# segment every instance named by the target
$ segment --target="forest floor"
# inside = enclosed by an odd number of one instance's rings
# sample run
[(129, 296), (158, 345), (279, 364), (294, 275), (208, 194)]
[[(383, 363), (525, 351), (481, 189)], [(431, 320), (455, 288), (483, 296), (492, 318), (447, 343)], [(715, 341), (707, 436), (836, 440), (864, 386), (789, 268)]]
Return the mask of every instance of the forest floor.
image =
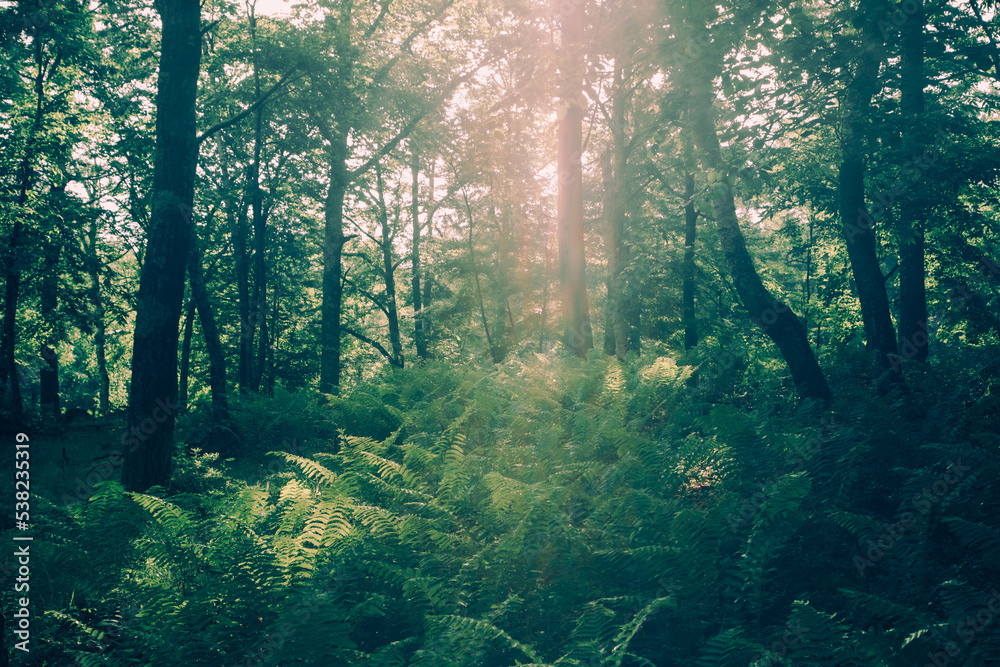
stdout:
[(846, 376), (836, 384), (841, 398), (827, 411), (803, 405), (768, 375), (700, 378), (671, 358), (650, 356), (623, 365), (604, 358), (511, 360), (496, 369), (459, 368), (439, 363), (399, 371), (335, 399), (310, 392), (234, 397), (231, 428), (239, 443), (221, 456), (191, 448), (206, 431), (207, 408), (198, 405), (180, 419), (172, 483), (144, 494), (124, 494), (110, 456), (122, 439), (120, 427), (108, 420), (32, 435), (32, 506), (36, 648), (24, 665), (338, 665), (438, 667), (576, 666), (871, 665), (1000, 664), (997, 563), (1000, 559), (1000, 382), (995, 373), (955, 366), (912, 374), (909, 387), (884, 395)]

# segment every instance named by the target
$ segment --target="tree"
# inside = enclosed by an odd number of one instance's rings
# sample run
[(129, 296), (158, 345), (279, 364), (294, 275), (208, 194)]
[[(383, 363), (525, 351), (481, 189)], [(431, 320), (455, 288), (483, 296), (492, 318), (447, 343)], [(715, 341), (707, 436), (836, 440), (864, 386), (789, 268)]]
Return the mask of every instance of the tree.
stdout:
[[(899, 260), (899, 352), (904, 358), (922, 362), (927, 361), (929, 345), (924, 253), (925, 237), (925, 207), (918, 193), (913, 193), (901, 202), (897, 229)], [(903, 115), (904, 129), (903, 134), (904, 150), (914, 157), (922, 154), (926, 146), (926, 128), (923, 121), (924, 103), (924, 92), (927, 82), (924, 66), (924, 40), (925, 20), (922, 0), (913, 0), (913, 10), (902, 26), (902, 48), (900, 74), (900, 109)]]
[(685, 135), (684, 148), (685, 173), (684, 180), (684, 213), (685, 227), (684, 250), (682, 273), (682, 300), (685, 349), (696, 348), (699, 339), (697, 325), (695, 297), (695, 277), (696, 273), (695, 256), (695, 245), (697, 238), (698, 213), (695, 204), (695, 168), (693, 150), (690, 139)]
[[(309, 70), (309, 88), (304, 93), (311, 120), (324, 141), (328, 185), (324, 203), (324, 226), (320, 353), (320, 392), (337, 392), (340, 383), (343, 298), (343, 256), (345, 244), (354, 237), (344, 232), (344, 209), (349, 187), (407, 138), (423, 117), (446, 100), (479, 69), (478, 64), (463, 74), (454, 75), (428, 94), (420, 89), (415, 112), (407, 110), (386, 122), (394, 129), (386, 136), (375, 131), (374, 122), (367, 110), (385, 104), (383, 87), (418, 39), (450, 9), (455, 0), (445, 0), (415, 22), (397, 26), (399, 43), (388, 60), (373, 65), (357, 58), (385, 25), (389, 5), (382, 6), (378, 14), (372, 15), (371, 8), (359, 7), (357, 17), (353, 0), (342, 5), (336, 15), (327, 14), (321, 31), (312, 47), (324, 55)], [(358, 155), (359, 146), (365, 143), (353, 137), (368, 136), (376, 144), (367, 156)], [(358, 167), (349, 166), (350, 161), (358, 157), (363, 161)]]
[(611, 145), (607, 152), (604, 165), (605, 179), (605, 248), (608, 266), (606, 320), (609, 331), (605, 332), (605, 352), (616, 356), (623, 362), (628, 352), (630, 340), (628, 328), (624, 278), (624, 270), (628, 260), (624, 241), (626, 210), (626, 172), (628, 153), (625, 131), (626, 84), (624, 80), (626, 68), (630, 67), (630, 55), (623, 45), (614, 60), (609, 124), (611, 131)]
[(98, 242), (98, 232), (97, 215), (91, 219), (88, 232), (87, 262), (90, 281), (90, 298), (94, 331), (94, 341), (95, 353), (98, 369), (99, 392), (98, 411), (100, 415), (106, 415), (110, 408), (110, 378), (107, 365), (106, 344), (105, 302), (101, 287), (101, 259)]
[[(210, 385), (214, 424), (218, 426), (228, 422), (228, 403), (226, 381), (226, 368), (225, 357), (211, 302), (210, 303), (202, 262), (202, 258), (196, 226), (192, 224), (190, 232), (192, 236), (188, 260), (188, 272), (192, 303), (196, 307), (209, 358), (210, 368)], [(214, 208), (208, 215), (210, 223), (214, 216)], [(185, 333), (188, 327), (185, 323)]]
[[(427, 359), (429, 355), (425, 332), (426, 316), (423, 309), (421, 286), (421, 259), (420, 254), (421, 232), (419, 197), (420, 158), (415, 142), (411, 139), (410, 154), (411, 188), (411, 199), (410, 210), (412, 229), (411, 254), (411, 295), (414, 312), (414, 341), (417, 357), (422, 360)], [(427, 210), (427, 224), (430, 223), (431, 212)]]
[(560, 112), (557, 159), (558, 190), (559, 267), (564, 334), (564, 343), (571, 352), (583, 357), (593, 346), (593, 339), (586, 288), (586, 263), (585, 258), (582, 163), (583, 159), (583, 102), (585, 2), (578, 0), (560, 4), (561, 65), (560, 70)]
[(899, 370), (893, 363), (898, 351), (883, 274), (878, 260), (877, 241), (865, 200), (865, 172), (868, 149), (872, 99), (881, 89), (878, 76), (882, 61), (882, 49), (878, 20), (887, 14), (887, 3), (883, 0), (860, 0), (858, 21), (861, 25), (861, 43), (853, 73), (843, 95), (842, 155), (839, 171), (840, 216), (842, 228), (863, 317), (867, 342), (876, 353), (880, 368)]
[(200, 3), (196, 0), (159, 0), (156, 7), (162, 22), (161, 50), (156, 102), (156, 144), (150, 202), (149, 226), (138, 292), (126, 434), (122, 443), (126, 445), (122, 481), (127, 489), (142, 492), (153, 486), (166, 484), (170, 477), (177, 395), (177, 338), (192, 229), (192, 214), (198, 147), (196, 124), (196, 102), (201, 53)]
[(393, 367), (403, 368), (404, 359), (397, 301), (396, 269), (403, 260), (395, 260), (394, 243), (402, 227), (400, 220), (402, 206), (398, 203), (403, 180), (397, 179), (397, 186), (391, 197), (395, 203), (391, 220), (386, 194), (386, 184), (381, 163), (375, 163), (374, 199), (362, 189), (358, 195), (367, 201), (378, 231), (375, 235), (356, 222), (357, 229), (374, 244), (378, 255), (378, 259), (373, 259), (364, 252), (349, 254), (362, 258), (362, 271), (369, 268), (381, 279), (383, 290), (377, 293), (375, 288), (370, 288), (361, 282), (357, 276), (349, 281), (345, 275), (345, 281), (364, 296), (384, 315), (388, 326), (389, 350), (372, 338), (359, 331), (357, 327), (345, 326), (344, 331), (377, 350)]
[[(681, 57), (681, 74), (688, 91), (690, 121), (692, 136), (711, 184), (709, 195), (726, 264), (740, 298), (752, 319), (780, 350), (798, 390), (803, 397), (828, 402), (832, 394), (807, 338), (806, 331), (798, 317), (785, 302), (773, 297), (761, 280), (754, 265), (739, 225), (729, 166), (724, 161), (713, 117), (715, 92), (711, 83), (721, 61), (722, 51), (730, 47), (719, 38), (712, 40), (707, 29), (711, 10), (691, 4), (674, 6), (671, 11), (673, 34), (681, 45), (690, 47), (692, 42), (704, 45), (711, 56), (698, 59)], [(742, 14), (733, 22), (738, 25), (746, 21), (748, 16)]]

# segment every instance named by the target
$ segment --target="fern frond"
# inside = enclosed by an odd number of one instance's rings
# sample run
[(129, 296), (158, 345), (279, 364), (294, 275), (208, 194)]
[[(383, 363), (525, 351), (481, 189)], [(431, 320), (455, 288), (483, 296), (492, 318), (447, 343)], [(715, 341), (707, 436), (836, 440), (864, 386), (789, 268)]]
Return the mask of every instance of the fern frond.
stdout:
[(340, 479), (336, 474), (320, 464), (311, 459), (285, 452), (277, 451), (273, 451), (268, 454), (280, 457), (293, 464), (300, 469), (307, 479), (320, 484), (330, 487), (334, 487)]
[(707, 641), (695, 663), (699, 667), (746, 667), (755, 657), (761, 655), (761, 647), (744, 638), (741, 628), (731, 628), (716, 635)]
[(986, 560), (995, 563), (1000, 561), (1000, 531), (992, 527), (973, 522), (957, 517), (948, 517), (941, 520), (959, 537), (963, 546), (970, 547), (979, 551)]
[(675, 606), (677, 602), (671, 597), (656, 598), (649, 603), (635, 615), (631, 621), (623, 626), (614, 639), (614, 645), (609, 656), (605, 659), (604, 663), (616, 667), (621, 667), (622, 662), (626, 655), (629, 644), (650, 615), (662, 607), (667, 606)]
[(452, 615), (443, 615), (428, 618), (432, 625), (439, 625), (457, 634), (467, 636), (471, 639), (475, 637), (481, 641), (498, 639), (502, 640), (511, 648), (519, 651), (534, 663), (540, 662), (540, 658), (531, 646), (517, 640), (501, 629), (488, 622), (468, 617)]
[(192, 515), (173, 504), (153, 496), (137, 493), (129, 493), (128, 497), (152, 516), (155, 522), (172, 536), (178, 538), (190, 536), (194, 529), (195, 523)]

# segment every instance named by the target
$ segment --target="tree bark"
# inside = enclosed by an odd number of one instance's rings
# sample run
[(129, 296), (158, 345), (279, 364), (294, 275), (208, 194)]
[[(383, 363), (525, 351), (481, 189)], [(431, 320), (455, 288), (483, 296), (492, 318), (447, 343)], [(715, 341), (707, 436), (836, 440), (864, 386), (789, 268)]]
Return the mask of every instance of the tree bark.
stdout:
[(621, 255), (621, 219), (623, 215), (620, 189), (624, 186), (619, 179), (615, 163), (615, 153), (618, 147), (613, 145), (612, 150), (605, 153), (602, 159), (602, 168), (605, 191), (604, 202), (604, 236), (608, 275), (606, 283), (607, 289), (607, 297), (605, 311), (604, 353), (624, 361), (629, 345), (625, 310)]
[(264, 391), (267, 396), (273, 397), (276, 378), (275, 371), (275, 367), (277, 348), (279, 344), (281, 331), (278, 326), (280, 309), (280, 297), (281, 295), (279, 287), (284, 283), (279, 282), (273, 290), (272, 301), (271, 329), (269, 329), (269, 345), (265, 378), (264, 383)]
[(867, 157), (867, 128), (872, 113), (871, 102), (879, 87), (878, 74), (882, 61), (877, 22), (885, 14), (877, 10), (884, 5), (884, 0), (863, 0), (860, 9), (864, 23), (862, 34), (862, 49), (855, 66), (853, 79), (848, 85), (843, 105), (845, 120), (841, 129), (842, 145), (842, 161), (839, 168), (839, 188), (841, 224), (861, 308), (866, 337), (869, 347), (876, 352), (880, 368), (887, 370), (894, 367), (898, 372), (898, 365), (893, 364), (897, 354), (896, 334), (893, 326), (885, 283), (878, 259), (877, 240), (872, 227), (873, 220), (866, 207), (864, 182)]
[(607, 157), (605, 184), (605, 240), (608, 268), (608, 285), (607, 320), (611, 328), (610, 342), (606, 333), (605, 352), (616, 356), (619, 360), (624, 361), (629, 350), (630, 340), (627, 320), (627, 309), (623, 271), (625, 265), (624, 234), (626, 214), (625, 172), (627, 165), (627, 153), (625, 133), (625, 103), (623, 55), (619, 54), (615, 63), (612, 83), (611, 142), (610, 153)]
[(559, 239), (560, 275), (565, 346), (576, 355), (583, 356), (594, 346), (586, 288), (586, 278), (582, 176), (582, 124), (584, 111), (581, 105), (582, 88), (584, 72), (583, 47), (585, 2), (567, 2), (561, 9), (561, 47), (562, 65), (560, 69), (561, 87), (560, 101), (562, 117), (559, 122), (557, 165), (559, 177), (557, 208)]
[(197, 309), (200, 325), (205, 341), (210, 364), (210, 388), (213, 410), (213, 420), (216, 425), (224, 424), (228, 419), (228, 401), (227, 397), (225, 356), (204, 278), (201, 255), (196, 230), (192, 224), (191, 250), (189, 254), (188, 269), (192, 299)]
[(249, 176), (250, 199), (253, 219), (254, 251), (253, 323), (251, 331), (251, 344), (255, 328), (259, 326), (258, 350), (255, 359), (251, 348), (250, 355), (252, 361), (250, 375), (250, 387), (255, 392), (259, 392), (269, 345), (268, 334), (266, 301), (267, 297), (266, 248), (266, 229), (268, 213), (265, 209), (260, 181), (260, 168), (263, 143), (263, 105), (259, 104), (261, 93), (256, 43), (255, 18), (251, 13), (251, 35), (255, 42), (253, 60), (255, 100), (258, 104), (255, 114), (254, 137), (254, 154)]
[(683, 319), (685, 334), (685, 349), (691, 349), (697, 346), (699, 339), (697, 327), (695, 300), (695, 247), (697, 231), (697, 211), (694, 203), (695, 183), (693, 170), (689, 169), (685, 176), (685, 206), (684, 210), (685, 224), (685, 247), (682, 268), (682, 301)]
[[(410, 165), (412, 181), (411, 186), (411, 210), (412, 234), (411, 263), (412, 267), (411, 290), (414, 312), (414, 340), (417, 357), (422, 360), (429, 358), (426, 338), (424, 330), (424, 319), (421, 288), (421, 260), (420, 256), (421, 228), (419, 217), (419, 169), (420, 165), (419, 156), (415, 143), (411, 139), (411, 160)], [(434, 194), (431, 190), (430, 197)]]
[(189, 298), (183, 327), (180, 361), (178, 395), (178, 409), (182, 411), (187, 410), (191, 344), (193, 336), (193, 327), (196, 311), (196, 306), (193, 298)]
[(398, 315), (392, 246), (394, 237), (389, 225), (387, 207), (384, 195), (384, 184), (380, 164), (375, 165), (378, 195), (379, 219), (381, 230), (381, 245), (386, 296), (385, 308), (388, 321), (390, 344), (394, 361), (393, 366), (403, 368), (403, 354)]
[(247, 391), (251, 385), (252, 349), (254, 327), (251, 316), (250, 297), (250, 277), (247, 256), (247, 226), (245, 200), (241, 199), (237, 202), (229, 201), (226, 208), (233, 248), (240, 327), (237, 378), (237, 384), (241, 392)]
[[(899, 353), (902, 358), (925, 362), (929, 353), (927, 325), (927, 305), (925, 283), (924, 237), (925, 209), (918, 193), (914, 192), (901, 202), (898, 230), (900, 284), (899, 331)], [(924, 17), (923, 0), (913, 0), (915, 10), (902, 25), (901, 108), (904, 119), (904, 148), (911, 154), (921, 154), (925, 146), (925, 133), (922, 123), (924, 108), (924, 89), (926, 82), (924, 67)]]
[[(4, 396), (4, 408), (10, 411), (13, 423), (18, 426), (23, 423), (24, 411), (16, 358), (16, 320), (21, 278), (18, 250), (24, 230), (23, 218), (26, 214), (25, 209), (34, 179), (34, 163), (36, 140), (42, 128), (44, 113), (46, 71), (44, 59), (43, 45), (39, 36), (34, 35), (32, 47), (34, 52), (36, 69), (32, 83), (34, 88), (34, 117), (21, 160), (18, 166), (18, 197), (7, 250), (4, 256), (3, 272), (5, 280), (4, 311), (0, 341), (0, 389)], [(57, 68), (53, 66), (48, 75), (50, 79)]]
[(184, 281), (191, 235), (191, 221), (197, 160), (196, 101), (201, 51), (200, 3), (196, 0), (160, 0), (155, 4), (162, 21), (161, 51), (156, 102), (156, 142), (148, 235), (139, 286), (132, 361), (132, 373), (126, 432), (121, 441), (125, 447), (122, 481), (128, 491), (143, 492), (155, 485), (165, 485), (170, 479), (177, 394), (177, 335), (184, 290)]
[(539, 353), (544, 353), (546, 346), (548, 293), (550, 278), (550, 251), (547, 237), (543, 236), (545, 258), (543, 272), (543, 279), (541, 301), (538, 350)]
[(62, 246), (58, 239), (49, 239), (45, 252), (45, 261), (46, 270), (40, 286), (40, 306), (41, 316), (48, 332), (45, 342), (41, 345), (39, 350), (43, 363), (39, 373), (39, 396), (42, 416), (58, 420), (61, 416), (59, 383), (59, 369), (58, 356), (55, 350), (59, 338), (56, 311), (58, 303), (58, 293), (59, 261)]
[(95, 330), (95, 351), (98, 368), (99, 386), (99, 414), (103, 416), (109, 412), (109, 400), (110, 378), (107, 368), (106, 355), (106, 333), (104, 305), (100, 282), (100, 269), (101, 263), (97, 240), (98, 225), (96, 215), (91, 220), (88, 236), (89, 245), (88, 254), (88, 265), (91, 283), (91, 303), (93, 310), (93, 323)]
[(350, 179), (346, 164), (348, 152), (347, 137), (338, 133), (329, 147), (329, 187), (324, 209), (324, 231), (321, 318), (321, 367), (319, 388), (322, 393), (337, 393), (340, 382), (341, 367), (340, 348), (342, 300), (342, 251), (346, 241), (343, 229), (343, 207), (346, 192)]
[[(432, 303), (432, 297), (433, 277), (426, 268), (422, 264), (421, 269), (423, 273), (422, 278), (423, 282), (422, 309), (422, 329), (425, 340), (427, 342), (431, 329), (431, 323), (430, 316), (428, 311)], [(436, 210), (436, 206), (427, 211), (425, 223), (428, 239), (432, 238), (434, 230), (433, 225), (433, 220)], [(435, 162), (433, 159), (428, 170), (429, 190), (433, 198), (435, 191)], [(428, 341), (428, 356), (430, 354)]]
[(694, 143), (701, 153), (704, 167), (720, 176), (709, 193), (725, 261), (738, 293), (753, 320), (778, 347), (790, 371), (795, 384), (802, 397), (830, 402), (832, 394), (808, 341), (804, 327), (790, 307), (773, 297), (763, 284), (754, 266), (739, 225), (733, 192), (728, 182), (727, 168), (722, 159), (720, 144), (712, 116), (713, 91), (708, 76), (694, 77), (689, 93), (691, 125)]

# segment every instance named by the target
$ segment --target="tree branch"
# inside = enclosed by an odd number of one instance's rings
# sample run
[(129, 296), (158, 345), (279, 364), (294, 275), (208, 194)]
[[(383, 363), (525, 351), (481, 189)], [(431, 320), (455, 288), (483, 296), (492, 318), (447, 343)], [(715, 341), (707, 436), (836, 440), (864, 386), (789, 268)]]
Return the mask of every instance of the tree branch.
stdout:
[(389, 73), (401, 58), (409, 49), (415, 39), (423, 34), (424, 30), (439, 19), (457, 0), (445, 0), (437, 12), (418, 25), (411, 32), (403, 41), (398, 48), (396, 55), (384, 64), (371, 79), (376, 83), (382, 81)]
[[(270, 97), (287, 83), (298, 67), (295, 67), (282, 76), (280, 80), (273, 86), (257, 101), (246, 109), (230, 119), (223, 121), (204, 131), (197, 139), (197, 146), (214, 134), (235, 124), (255, 111), (267, 101)], [(305, 74), (301, 74), (295, 79), (302, 78)]]
[(342, 330), (374, 348), (382, 354), (389, 362), (393, 366), (397, 368), (403, 368), (402, 364), (388, 351), (380, 344), (376, 341), (348, 327), (343, 327)]
[(390, 152), (404, 139), (409, 135), (419, 122), (456, 90), (459, 86), (476, 74), (489, 60), (488, 58), (482, 61), (471, 70), (453, 80), (443, 87), (439, 96), (438, 104), (430, 105), (411, 119), (389, 142), (385, 144), (363, 164), (349, 173), (350, 180), (353, 181), (373, 167), (379, 160)]
[(381, 24), (387, 14), (392, 0), (383, 0), (380, 4), (380, 12), (366, 31), (360, 42), (365, 42), (371, 37)]
[(373, 302), (375, 306), (379, 308), (387, 317), (388, 315), (388, 308), (384, 305), (381, 302), (377, 296), (349, 279), (345, 276), (343, 281), (355, 288), (360, 293), (368, 298)]

